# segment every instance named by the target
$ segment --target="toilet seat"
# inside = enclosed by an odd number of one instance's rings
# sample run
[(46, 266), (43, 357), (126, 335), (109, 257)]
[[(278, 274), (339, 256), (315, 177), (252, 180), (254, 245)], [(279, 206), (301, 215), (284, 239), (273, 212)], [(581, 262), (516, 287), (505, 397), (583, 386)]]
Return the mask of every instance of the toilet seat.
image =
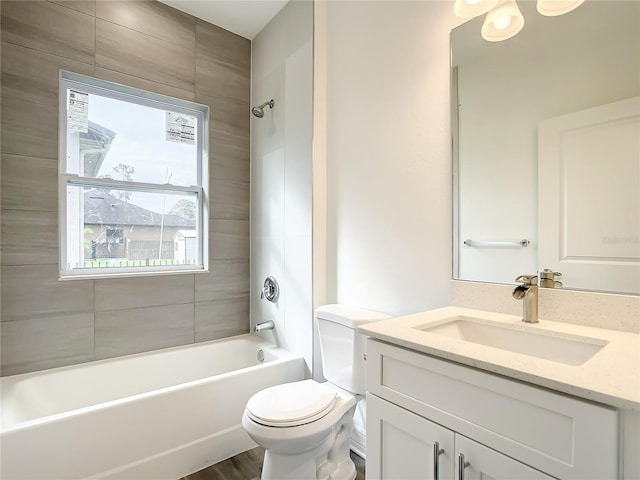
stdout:
[(314, 379), (278, 385), (263, 390), (250, 397), (246, 407), (247, 416), (257, 423), (272, 427), (293, 427), (314, 422), (327, 415), (332, 409), (336, 401), (337, 392), (324, 384), (317, 383)]

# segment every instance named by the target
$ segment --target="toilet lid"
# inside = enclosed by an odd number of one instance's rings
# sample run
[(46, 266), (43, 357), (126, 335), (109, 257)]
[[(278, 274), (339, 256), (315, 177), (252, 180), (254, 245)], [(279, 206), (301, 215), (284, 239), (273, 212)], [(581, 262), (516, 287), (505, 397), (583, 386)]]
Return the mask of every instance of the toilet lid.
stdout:
[(313, 380), (306, 380), (269, 387), (252, 396), (248, 401), (246, 409), (249, 417), (258, 423), (270, 426), (288, 427), (312, 422), (326, 415), (333, 407), (336, 397), (336, 392), (330, 388)]

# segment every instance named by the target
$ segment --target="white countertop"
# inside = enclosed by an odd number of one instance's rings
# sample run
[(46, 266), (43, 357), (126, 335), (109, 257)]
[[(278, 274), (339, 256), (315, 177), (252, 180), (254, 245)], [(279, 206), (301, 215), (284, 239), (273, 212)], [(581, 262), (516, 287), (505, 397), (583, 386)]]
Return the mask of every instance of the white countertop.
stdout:
[[(539, 324), (524, 324), (519, 316), (501, 314), (458, 307), (446, 307), (410, 315), (374, 322), (359, 327), (359, 331), (371, 337), (410, 349), (568, 394), (616, 407), (640, 411), (640, 335), (611, 330), (550, 321), (540, 319)], [(570, 365), (426, 332), (415, 327), (423, 328), (430, 323), (440, 323), (443, 319), (457, 316), (471, 317), (520, 326), (524, 325), (526, 329), (543, 330), (550, 334), (573, 335), (598, 339), (608, 342), (604, 347), (582, 365)]]

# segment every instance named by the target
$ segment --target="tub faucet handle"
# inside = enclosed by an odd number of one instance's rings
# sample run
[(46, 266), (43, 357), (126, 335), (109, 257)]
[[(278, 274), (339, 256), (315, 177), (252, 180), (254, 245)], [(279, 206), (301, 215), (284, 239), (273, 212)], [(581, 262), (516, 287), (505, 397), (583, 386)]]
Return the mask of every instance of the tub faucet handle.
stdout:
[(266, 299), (271, 302), (277, 302), (279, 295), (279, 286), (276, 280), (273, 276), (270, 276), (265, 279), (263, 287), (261, 294), (261, 299)]

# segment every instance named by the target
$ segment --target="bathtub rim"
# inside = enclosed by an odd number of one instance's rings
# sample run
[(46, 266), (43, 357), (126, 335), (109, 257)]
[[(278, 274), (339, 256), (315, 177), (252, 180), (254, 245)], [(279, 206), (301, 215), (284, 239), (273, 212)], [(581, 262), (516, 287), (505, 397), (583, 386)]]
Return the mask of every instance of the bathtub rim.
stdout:
[[(86, 362), (8, 376), (0, 378), (0, 389), (5, 390), (4, 383), (17, 383), (22, 380), (34, 377), (107, 363), (118, 362), (143, 356), (156, 355), (169, 352), (209, 346), (216, 343), (228, 342), (234, 340), (247, 339), (255, 343), (257, 347), (263, 347), (271, 351), (276, 355), (275, 359), (206, 377), (131, 395), (40, 417), (28, 420), (16, 422), (0, 419), (0, 437), (19, 431), (35, 427), (45, 423), (62, 421), (72, 416), (87, 415), (98, 410), (115, 408), (123, 404), (142, 400), (157, 395), (165, 395), (178, 390), (196, 387), (208, 382), (213, 378), (222, 380), (238, 374), (249, 369), (263, 369), (276, 364), (304, 357), (300, 355), (281, 348), (274, 343), (262, 337), (248, 333), (235, 336), (184, 345), (170, 347)], [(0, 407), (4, 409), (4, 403)]]

